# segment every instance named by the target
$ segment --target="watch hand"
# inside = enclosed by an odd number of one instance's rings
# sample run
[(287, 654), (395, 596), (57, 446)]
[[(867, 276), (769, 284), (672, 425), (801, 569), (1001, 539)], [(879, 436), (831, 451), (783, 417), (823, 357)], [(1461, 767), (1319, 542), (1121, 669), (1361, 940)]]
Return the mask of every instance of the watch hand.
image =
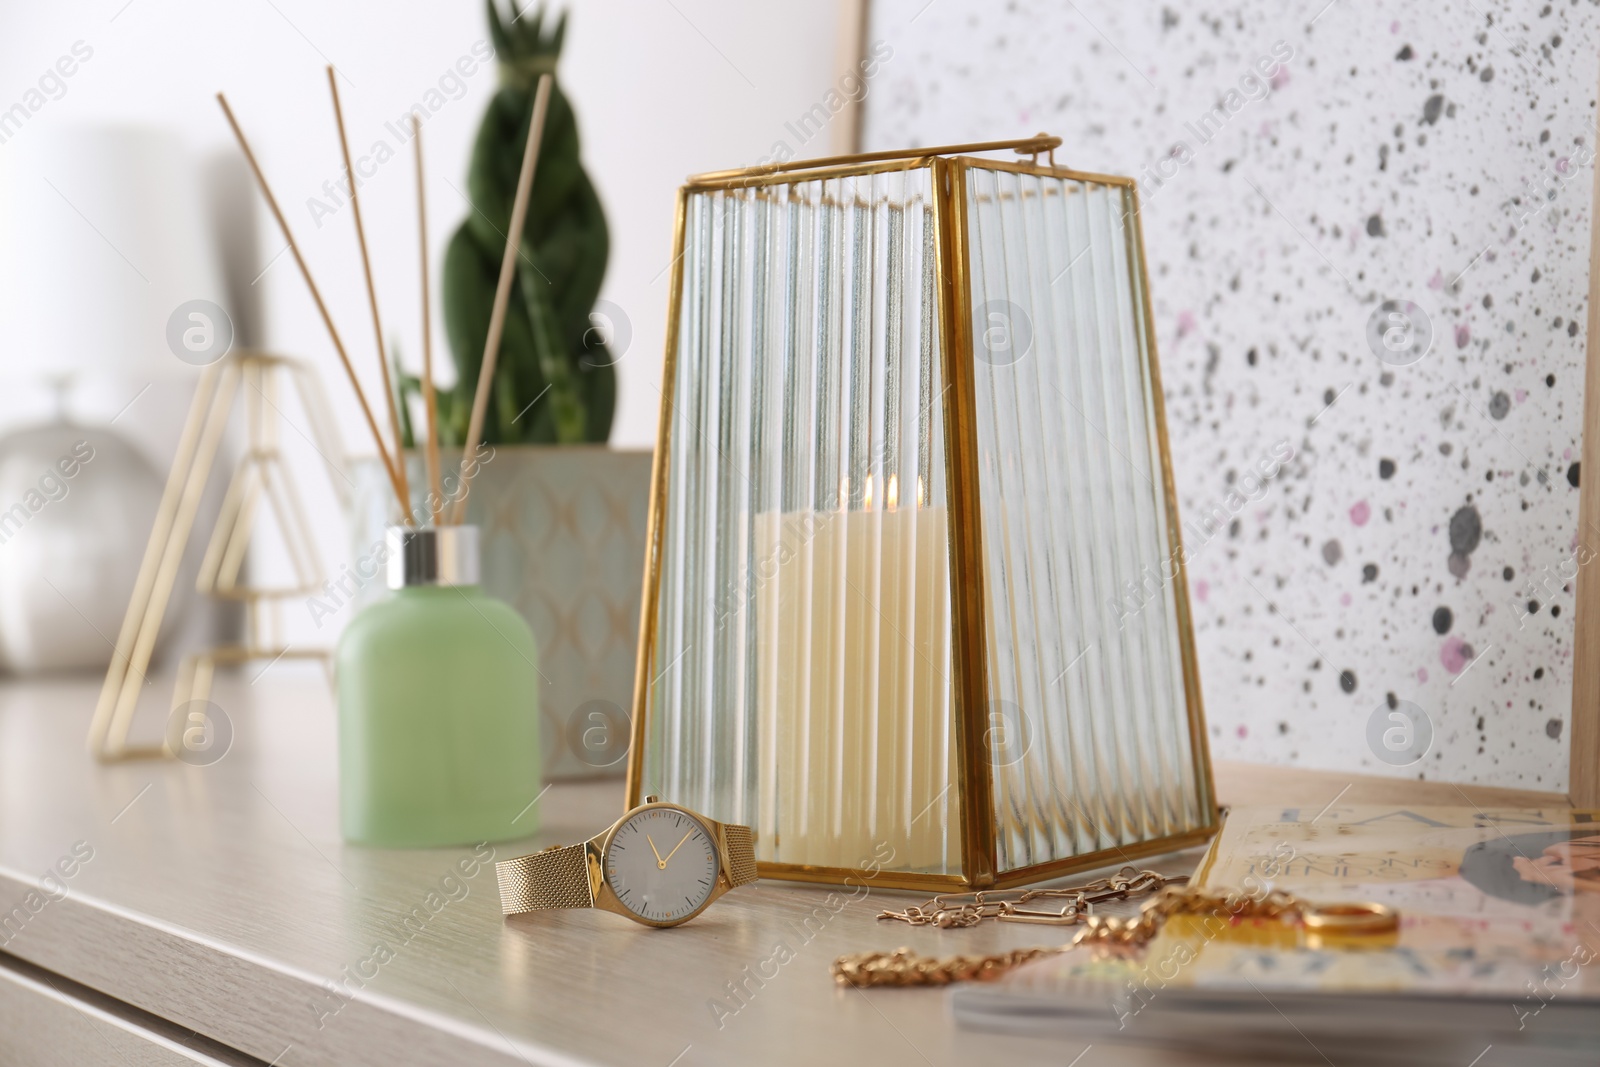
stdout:
[(686, 832), (684, 836), (671, 851), (664, 860), (661, 861), (661, 868), (664, 869), (667, 863), (686, 840), (690, 836), (693, 831)]
[(647, 839), (656, 858), (659, 869), (664, 869), (666, 865), (666, 861), (662, 859), (658, 850), (654, 844), (653, 840), (647, 832)]

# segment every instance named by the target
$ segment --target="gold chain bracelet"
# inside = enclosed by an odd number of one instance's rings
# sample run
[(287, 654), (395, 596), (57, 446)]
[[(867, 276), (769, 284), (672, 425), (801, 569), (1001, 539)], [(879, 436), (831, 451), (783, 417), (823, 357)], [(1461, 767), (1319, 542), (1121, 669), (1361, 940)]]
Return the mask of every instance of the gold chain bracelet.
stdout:
[[(1235, 919), (1261, 919), (1302, 925), (1307, 931), (1325, 935), (1361, 936), (1393, 933), (1398, 927), (1398, 914), (1384, 905), (1368, 903), (1313, 906), (1280, 889), (1257, 896), (1235, 890), (1209, 891), (1177, 884), (1187, 879), (1124, 866), (1115, 876), (1069, 889), (1029, 890), (1011, 897), (989, 891), (963, 895), (964, 900), (941, 896), (899, 912), (885, 910), (878, 918), (946, 928), (974, 926), (986, 919), (1084, 926), (1069, 943), (1060, 946), (1019, 949), (990, 955), (937, 957), (921, 956), (903, 947), (891, 953), (872, 952), (840, 956), (830, 968), (837, 983), (860, 988), (882, 986), (939, 986), (955, 982), (992, 980), (1022, 964), (1087, 943), (1129, 948), (1149, 943), (1170, 917), (1180, 914)], [(1136, 917), (1126, 919), (1090, 915), (1093, 904), (1141, 892), (1155, 892)], [(1072, 902), (1059, 912), (1027, 910), (1018, 906), (1042, 897), (1068, 897)]]
[[(1188, 875), (1166, 875), (1150, 870), (1140, 870), (1130, 865), (1120, 869), (1117, 874), (1075, 887), (1002, 891), (989, 890), (957, 895), (938, 895), (923, 903), (900, 911), (884, 910), (877, 918), (901, 921), (913, 926), (934, 925), (943, 928), (965, 928), (992, 918), (1000, 921), (1057, 925), (1073, 925), (1084, 921), (1093, 905), (1157, 890), (1169, 885), (1187, 882)], [(1064, 899), (1071, 901), (1059, 911), (1029, 909), (1022, 906), (1039, 899)]]

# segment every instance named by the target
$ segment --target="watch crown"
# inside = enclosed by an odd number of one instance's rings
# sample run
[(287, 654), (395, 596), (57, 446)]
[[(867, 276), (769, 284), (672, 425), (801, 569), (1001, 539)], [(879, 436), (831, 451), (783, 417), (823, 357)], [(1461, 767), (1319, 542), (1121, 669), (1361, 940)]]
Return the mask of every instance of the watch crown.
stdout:
[(651, 804), (658, 803), (660, 799), (658, 795), (647, 795), (644, 802), (647, 804)]

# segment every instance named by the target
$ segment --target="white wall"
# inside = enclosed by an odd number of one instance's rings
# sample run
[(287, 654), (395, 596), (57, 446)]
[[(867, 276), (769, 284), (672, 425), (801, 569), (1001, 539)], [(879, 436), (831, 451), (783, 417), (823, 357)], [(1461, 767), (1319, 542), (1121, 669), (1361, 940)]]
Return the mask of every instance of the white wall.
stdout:
[[(263, 0), (222, 4), (188, 0), (106, 0), (82, 5), (29, 4), (7, 0), (0, 45), (0, 110), (19, 99), (57, 59), (82, 40), (94, 53), (13, 139), (14, 144), (48, 123), (110, 121), (160, 124), (178, 129), (195, 154), (238, 175), (238, 156), (213, 94), (224, 89), (254, 145), (373, 399), (377, 397), (374, 343), (349, 210), (316, 222), (306, 202), (339, 174), (339, 152), (323, 67), (336, 64), (353, 150), (359, 156), (381, 140), (398, 151), (361, 190), (387, 336), (397, 337), (411, 366), (420, 360), (412, 158), (384, 124), (403, 115), (487, 34), (479, 0), (366, 0), (334, 4), (313, 0)], [(613, 245), (603, 297), (624, 310), (633, 336), (619, 363), (620, 399), (611, 442), (620, 447), (650, 447), (654, 443), (675, 191), (686, 173), (758, 161), (783, 139), (798, 156), (834, 152), (843, 121), (801, 146), (783, 124), (811, 108), (843, 73), (839, 48), (846, 4), (742, 3), (737, 0), (576, 0), (560, 75), (579, 115), (586, 164), (607, 209)], [(320, 369), (353, 452), (370, 452), (370, 442), (314, 307), (260, 198), (252, 196), (257, 247), (236, 257), (237, 287), (260, 302), (259, 323), (245, 300), (239, 311), (244, 339), (310, 360)], [(485, 66), (426, 122), (430, 240), (436, 256), (468, 208), (461, 194), (469, 146), (496, 78)], [(291, 430), (285, 444), (315, 485), (311, 502), (330, 566), (348, 557), (344, 533), (314, 455)], [(448, 366), (442, 331), (436, 328), (435, 353)]]

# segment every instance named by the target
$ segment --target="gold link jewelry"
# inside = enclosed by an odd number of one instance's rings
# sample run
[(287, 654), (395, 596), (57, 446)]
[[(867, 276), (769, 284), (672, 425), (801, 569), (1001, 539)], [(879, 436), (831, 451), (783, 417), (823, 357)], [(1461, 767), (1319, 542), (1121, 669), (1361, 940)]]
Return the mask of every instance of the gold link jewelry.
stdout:
[[(1395, 933), (1399, 924), (1398, 913), (1382, 904), (1364, 903), (1315, 906), (1279, 889), (1258, 897), (1235, 889), (1211, 891), (1179, 885), (1188, 879), (1129, 867), (1109, 878), (1068, 889), (1028, 890), (1011, 898), (991, 892), (936, 897), (920, 906), (880, 913), (879, 918), (947, 928), (973, 927), (985, 919), (1085, 926), (1065, 945), (1014, 950), (983, 956), (923, 957), (903, 947), (892, 953), (873, 952), (840, 956), (830, 969), (837, 983), (859, 988), (881, 986), (939, 986), (955, 982), (992, 980), (1020, 965), (1085, 943), (1131, 949), (1149, 943), (1172, 915), (1227, 916), (1229, 921), (1249, 918), (1301, 925), (1309, 935), (1362, 937)], [(1156, 892), (1133, 919), (1090, 915), (1093, 904), (1142, 892)], [(1059, 912), (1026, 910), (1018, 906), (1041, 897), (1067, 897), (1072, 901)]]
[[(1169, 876), (1150, 870), (1140, 870), (1129, 865), (1120, 869), (1117, 874), (1075, 887), (1016, 891), (980, 891), (971, 893), (935, 896), (921, 905), (911, 906), (901, 911), (884, 910), (877, 918), (901, 921), (913, 926), (934, 925), (943, 928), (966, 928), (991, 918), (1001, 921), (1055, 925), (1073, 925), (1083, 921), (1092, 905), (1159, 889), (1166, 885), (1187, 882), (1187, 875)], [(1036, 900), (1063, 898), (1072, 901), (1059, 911), (1025, 909), (1021, 906)]]

